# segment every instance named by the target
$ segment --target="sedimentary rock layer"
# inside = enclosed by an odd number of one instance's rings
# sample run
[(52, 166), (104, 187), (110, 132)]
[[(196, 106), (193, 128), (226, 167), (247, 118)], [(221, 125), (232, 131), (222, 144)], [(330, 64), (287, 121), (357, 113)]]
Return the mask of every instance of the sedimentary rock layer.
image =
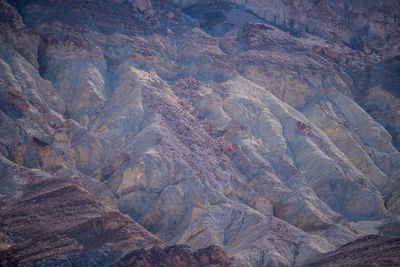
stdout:
[(26, 264), (60, 262), (107, 265), (130, 251), (163, 243), (184, 244), (196, 249), (217, 245), (226, 252), (233, 266), (299, 266), (362, 236), (379, 233), (399, 235), (400, 193), (400, 172), (398, 96), (398, 4), (387, 0), (383, 5), (354, 1), (342, 1), (334, 10), (331, 1), (269, 2), (263, 7), (261, 1), (102, 1), (54, 0), (0, 1), (0, 147), (1, 157), (0, 190), (2, 250), (15, 252), (19, 261)]

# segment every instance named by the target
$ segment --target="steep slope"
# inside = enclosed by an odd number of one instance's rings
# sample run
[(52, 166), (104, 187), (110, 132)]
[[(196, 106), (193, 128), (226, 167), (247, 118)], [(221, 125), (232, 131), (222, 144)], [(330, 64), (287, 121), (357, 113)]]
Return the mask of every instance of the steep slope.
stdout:
[[(226, 7), (234, 5), (243, 6), (268, 22), (274, 25), (279, 26), (292, 32), (296, 35), (305, 37), (309, 33), (322, 37), (325, 39), (339, 43), (346, 43), (354, 49), (362, 51), (366, 53), (377, 53), (384, 57), (393, 57), (398, 55), (399, 51), (399, 38), (398, 25), (400, 17), (398, 12), (400, 5), (397, 0), (367, 2), (360, 0), (342, 0), (338, 1), (320, 0), (314, 1), (304, 0), (300, 1), (260, 0), (230, 0), (224, 1), (202, 0), (171, 0), (171, 2), (176, 3), (194, 13), (206, 10), (209, 15), (212, 12), (215, 16), (205, 16), (211, 18), (216, 22), (215, 17), (219, 15), (223, 16), (227, 13), (219, 11), (211, 11), (208, 7), (214, 5), (220, 9), (221, 6)], [(224, 24), (224, 19), (218, 21)]]
[(106, 266), (134, 248), (139, 248), (157, 246), (163, 246), (165, 244), (127, 216), (122, 215), (118, 210), (107, 206), (97, 198), (84, 189), (75, 181), (68, 179), (59, 179), (48, 177), (43, 177), (43, 174), (18, 166), (2, 158), (1, 162), (2, 170), (15, 180), (26, 183), (19, 191), (15, 192), (18, 196), (16, 200), (10, 201), (0, 209), (1, 222), (0, 229), (2, 250), (5, 250), (17, 260), (19, 264), (52, 266), (57, 265), (68, 266), (87, 265)]
[(195, 266), (210, 266), (226, 267), (232, 265), (229, 259), (225, 254), (222, 249), (216, 246), (212, 246), (193, 252), (186, 248), (177, 246), (171, 246), (163, 249), (155, 247), (150, 250), (140, 249), (142, 250), (137, 250), (125, 256), (117, 263), (110, 265), (113, 267), (136, 266), (140, 267), (149, 266), (180, 266), (184, 267)]
[[(6, 170), (1, 174), (0, 202), (6, 215), (14, 209), (34, 212), (37, 206), (23, 202), (32, 194), (43, 195), (42, 200), (66, 220), (60, 235), (75, 240), (80, 238), (69, 230), (76, 223), (70, 223), (60, 207), (79, 208), (79, 203), (62, 201), (71, 193), (84, 203), (96, 203), (93, 212), (80, 214), (88, 220), (88, 233), (103, 232), (114, 242), (110, 249), (107, 240), (100, 239), (94, 248), (62, 246), (62, 257), (73, 258), (83, 252), (98, 257), (95, 251), (116, 250), (103, 259), (103, 264), (110, 263), (126, 252), (157, 243), (129, 224), (141, 228), (118, 212), (125, 213), (166, 243), (183, 244), (196, 248), (218, 245), (226, 251), (234, 266), (299, 266), (326, 252), (362, 236), (375, 233), (398, 234), (400, 198), (400, 155), (391, 139), (398, 140), (398, 118), (392, 114), (398, 102), (395, 85), (399, 75), (396, 66), (396, 14), (391, 12), (379, 23), (386, 25), (376, 38), (375, 31), (359, 32), (362, 23), (352, 18), (342, 23), (347, 11), (326, 9), (332, 13), (315, 13), (311, 18), (302, 16), (314, 2), (314, 10), (321, 10), (328, 1), (305, 1), (304, 7), (290, 2), (262, 6), (258, 1), (234, 2), (211, 1), (178, 3), (183, 10), (166, 1), (57, 1), (1, 1), (0, 78), (1, 94), (0, 149), (6, 163), (41, 177), (40, 188)], [(46, 259), (39, 248), (37, 258), (27, 258), (30, 253), (25, 242), (34, 242), (26, 232), (15, 230), (12, 247), (25, 263)], [(357, 6), (353, 0), (354, 12), (378, 18), (387, 6), (370, 14), (368, 4)], [(142, 242), (115, 239), (124, 231), (133, 232)], [(387, 95), (387, 106), (377, 108), (382, 94)], [(13, 230), (13, 222), (2, 219), (1, 226)], [(388, 41), (378, 47), (380, 37), (393, 33)], [(56, 231), (50, 225), (35, 231)], [(379, 78), (382, 73), (389, 73), (389, 81)], [(20, 227), (35, 219), (32, 213)], [(276, 19), (271, 19), (269, 12), (276, 12)], [(387, 2), (395, 11), (398, 4)], [(362, 42), (370, 46), (370, 50), (360, 46)], [(55, 185), (48, 193), (44, 188)], [(343, 19), (333, 20), (337, 13)], [(92, 200), (94, 194), (102, 203)]]
[(380, 236), (368, 236), (350, 243), (334, 251), (322, 256), (316, 261), (304, 266), (379, 266), (400, 266), (400, 239)]

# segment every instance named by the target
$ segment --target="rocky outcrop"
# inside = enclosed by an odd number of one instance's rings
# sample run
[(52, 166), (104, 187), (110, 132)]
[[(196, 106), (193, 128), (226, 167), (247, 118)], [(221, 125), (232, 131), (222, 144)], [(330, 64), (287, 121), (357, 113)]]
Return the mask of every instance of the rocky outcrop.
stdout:
[(270, 0), (266, 1), (254, 0), (247, 1), (239, 0), (216, 1), (212, 0), (205, 1), (191, 0), (171, 0), (171, 1), (187, 8), (193, 14), (197, 12), (199, 16), (206, 11), (204, 16), (215, 21), (216, 15), (222, 18), (222, 24), (225, 18), (224, 12), (218, 11), (210, 11), (204, 7), (216, 5), (219, 10), (223, 7), (228, 8), (233, 5), (243, 6), (257, 15), (270, 23), (284, 28), (299, 36), (303, 36), (307, 33), (317, 35), (329, 40), (336, 41), (340, 41), (348, 44), (353, 48), (358, 49), (366, 53), (378, 53), (388, 58), (398, 55), (399, 51), (398, 41), (400, 37), (397, 28), (397, 24), (399, 20), (399, 16), (397, 11), (400, 7), (398, 1), (372, 2), (366, 3), (361, 0), (342, 0), (338, 2), (334, 2), (327, 0), (313, 1), (309, 0), (297, 1), (290, 1)]
[(140, 249), (142, 250), (137, 250), (125, 256), (120, 260), (118, 262), (111, 265), (112, 267), (135, 266), (139, 266), (143, 267), (148, 266), (180, 266), (184, 267), (207, 266), (224, 267), (231, 266), (230, 260), (219, 246), (212, 246), (193, 252), (184, 246), (175, 245), (162, 249), (158, 247), (155, 247), (150, 250)]
[(303, 267), (314, 266), (368, 266), (396, 266), (400, 265), (400, 238), (392, 238), (384, 236), (368, 236), (345, 245), (334, 251), (326, 254), (322, 256), (317, 260), (312, 263), (306, 265)]
[[(397, 11), (381, 17), (387, 5), (398, 11), (397, 3), (374, 4), (343, 1), (337, 6), (328, 1), (303, 1), (302, 5), (289, 1), (270, 1), (267, 7), (256, 1), (236, 2), (180, 1), (178, 8), (167, 1), (51, 1), (0, 1), (2, 14), (0, 22), (0, 198), (2, 250), (13, 252), (21, 263), (62, 264), (107, 265), (134, 249), (149, 263), (153, 254), (169, 255), (166, 250), (136, 250), (166, 243), (187, 245), (196, 249), (217, 245), (225, 251), (233, 266), (300, 266), (325, 253), (363, 236), (378, 233), (396, 234), (399, 218), (400, 153), (396, 147), (398, 128), (395, 113), (398, 100), (395, 88), (398, 79), (395, 32), (382, 43), (382, 36), (393, 32)], [(198, 254), (172, 247), (186, 258), (191, 259)], [(136, 224), (135, 220), (157, 238)], [(377, 5), (372, 16), (371, 5)]]
[(361, 103), (365, 110), (385, 127), (392, 135), (395, 146), (399, 149), (400, 145), (399, 141), (400, 139), (400, 134), (398, 131), (400, 123), (398, 117), (398, 112), (400, 103), (398, 99), (399, 95), (396, 89), (399, 85), (399, 81), (398, 74), (400, 66), (400, 57), (396, 56), (373, 65), (369, 66), (365, 75), (371, 75), (371, 78), (363, 80), (365, 82), (359, 85), (361, 93), (359, 93), (359, 98)]
[[(21, 188), (20, 195), (16, 199), (1, 207), (0, 212), (2, 220), (0, 227), (0, 233), (7, 233), (7, 246), (3, 248), (2, 261), (6, 260), (8, 265), (18, 261), (22, 265), (26, 264), (49, 265), (59, 264), (66, 265), (96, 265), (105, 266), (111, 263), (133, 248), (163, 246), (163, 242), (144, 229), (128, 217), (123, 215), (114, 208), (108, 206), (75, 182), (67, 179), (45, 178), (38, 174), (34, 175), (28, 170), (16, 170), (14, 165), (9, 162), (11, 170), (10, 171), (24, 180), (33, 179)], [(11, 259), (8, 255), (13, 255)]]

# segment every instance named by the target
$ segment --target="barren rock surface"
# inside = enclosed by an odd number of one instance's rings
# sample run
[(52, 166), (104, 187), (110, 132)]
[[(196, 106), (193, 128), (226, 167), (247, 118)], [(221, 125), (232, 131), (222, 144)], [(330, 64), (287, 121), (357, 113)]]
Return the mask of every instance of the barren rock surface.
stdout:
[(121, 260), (116, 263), (111, 265), (112, 267), (135, 266), (142, 267), (149, 266), (176, 266), (189, 267), (201, 266), (226, 267), (231, 265), (230, 260), (219, 246), (212, 246), (193, 252), (183, 246), (179, 246), (175, 245), (162, 249), (158, 247), (155, 247), (150, 250), (140, 249), (123, 257)]
[(184, 244), (198, 250), (215, 244), (222, 248), (230, 259), (232, 266), (299, 266), (360, 237), (381, 232), (390, 235), (399, 234), (400, 198), (399, 107), (398, 21), (399, 7), (396, 1), (374, 4), (363, 1), (189, 1), (82, 1), (40, 0), (12, 1), (0, 0), (0, 214), (0, 250), (15, 253), (17, 260), (26, 265), (37, 264), (107, 265), (115, 262), (128, 252), (153, 245)]
[[(158, 246), (163, 246), (165, 244), (131, 219), (117, 210), (109, 207), (99, 199), (87, 191), (75, 181), (69, 179), (49, 178), (45, 179), (39, 174), (34, 173), (22, 167), (18, 167), (9, 162), (2, 162), (3, 169), (7, 169), (10, 175), (14, 175), (27, 183), (21, 190), (19, 199), (0, 209), (2, 238), (1, 240), (2, 250), (11, 255), (22, 265), (60, 265), (64, 266), (85, 265), (104, 265), (109, 264), (134, 248)], [(5, 258), (11, 264), (12, 260)]]
[(386, 266), (400, 266), (400, 239), (381, 236), (368, 236), (345, 245), (334, 251), (326, 254), (322, 256), (317, 260), (312, 263), (306, 265), (303, 267), (320, 266)]

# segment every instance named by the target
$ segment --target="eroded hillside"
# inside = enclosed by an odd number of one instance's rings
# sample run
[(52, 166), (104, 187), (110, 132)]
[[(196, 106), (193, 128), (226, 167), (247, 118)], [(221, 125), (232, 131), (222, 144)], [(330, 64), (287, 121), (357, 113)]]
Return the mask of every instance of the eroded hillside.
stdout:
[(372, 234), (399, 235), (400, 220), (399, 87), (399, 8), (397, 0), (380, 4), (361, 1), (171, 1), (125, 0), (83, 1), (40, 0), (14, 1), (0, 0), (1, 19), (0, 23), (0, 165), (2, 170), (0, 178), (0, 249), (10, 252), (23, 264), (45, 264), (108, 265), (134, 249), (171, 244), (183, 244), (197, 249), (215, 245), (220, 246), (230, 258), (233, 266), (300, 266), (355, 239)]

